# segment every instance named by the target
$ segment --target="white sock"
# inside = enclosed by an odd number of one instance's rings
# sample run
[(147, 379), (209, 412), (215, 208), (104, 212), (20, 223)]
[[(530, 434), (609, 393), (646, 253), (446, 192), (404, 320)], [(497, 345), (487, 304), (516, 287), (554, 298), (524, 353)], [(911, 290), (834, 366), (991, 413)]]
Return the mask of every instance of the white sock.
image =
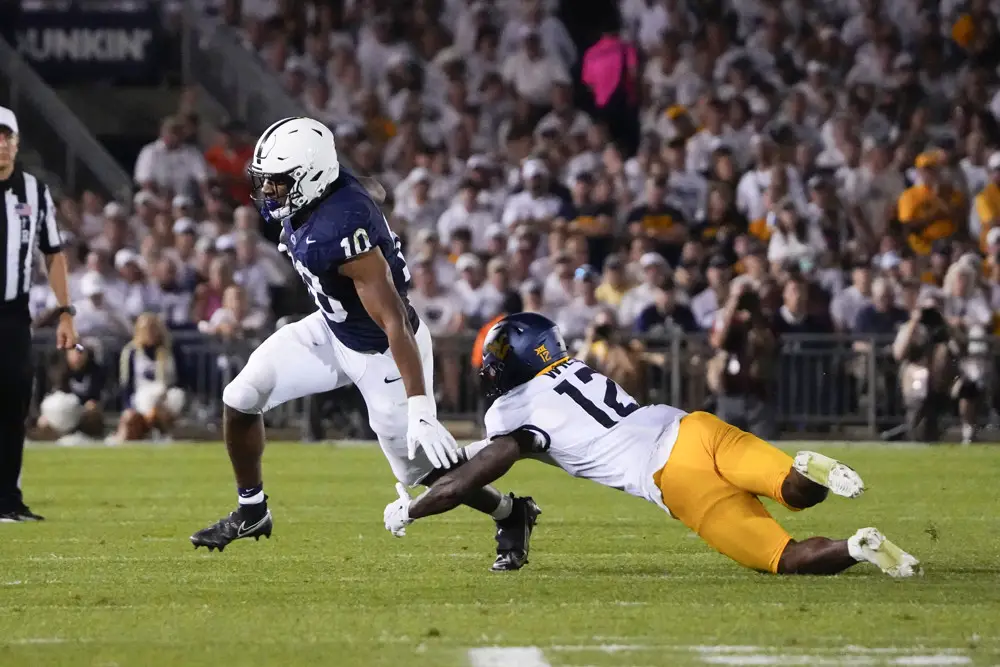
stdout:
[(262, 489), (251, 496), (245, 497), (241, 494), (238, 498), (238, 503), (241, 505), (252, 505), (264, 503), (265, 497)]
[(496, 520), (503, 520), (511, 515), (513, 504), (513, 499), (508, 493), (502, 496), (499, 506), (490, 515)]

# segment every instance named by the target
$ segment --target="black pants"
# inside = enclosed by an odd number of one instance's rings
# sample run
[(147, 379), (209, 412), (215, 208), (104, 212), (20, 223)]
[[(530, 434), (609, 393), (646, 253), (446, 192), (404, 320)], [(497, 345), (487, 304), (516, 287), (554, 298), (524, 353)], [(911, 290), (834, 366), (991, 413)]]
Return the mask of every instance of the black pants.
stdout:
[(0, 512), (21, 508), (22, 498), (19, 483), (21, 473), (26, 432), (26, 422), (32, 396), (33, 384), (31, 337), (30, 325), (25, 322), (0, 322)]

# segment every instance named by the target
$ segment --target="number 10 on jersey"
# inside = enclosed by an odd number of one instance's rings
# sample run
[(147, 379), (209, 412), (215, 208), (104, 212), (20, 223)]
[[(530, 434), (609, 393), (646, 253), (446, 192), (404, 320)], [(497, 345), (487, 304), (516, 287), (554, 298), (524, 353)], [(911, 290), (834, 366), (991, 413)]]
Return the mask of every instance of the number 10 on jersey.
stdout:
[(358, 228), (354, 233), (352, 237), (346, 237), (342, 239), (340, 244), (344, 251), (346, 259), (361, 254), (370, 250), (372, 245), (367, 234), (366, 230), (362, 228)]

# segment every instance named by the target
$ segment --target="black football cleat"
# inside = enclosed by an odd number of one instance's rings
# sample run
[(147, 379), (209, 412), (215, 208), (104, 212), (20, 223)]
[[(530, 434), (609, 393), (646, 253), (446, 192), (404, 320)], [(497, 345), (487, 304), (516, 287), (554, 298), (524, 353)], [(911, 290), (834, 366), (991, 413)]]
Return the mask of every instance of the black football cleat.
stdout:
[(36, 522), (43, 521), (44, 517), (33, 512), (25, 505), (22, 504), (19, 508), (12, 510), (0, 512), (0, 523), (13, 523)]
[(21, 522), (35, 522), (44, 521), (44, 517), (36, 513), (32, 512), (28, 506), (22, 504), (20, 508), (15, 511)]
[(515, 497), (511, 513), (507, 518), (496, 522), (497, 528), (496, 538), (497, 544), (497, 556), (491, 568), (495, 572), (518, 570), (528, 563), (529, 542), (534, 527), (541, 510), (531, 497)]
[(258, 542), (261, 536), (270, 538), (273, 526), (272, 516), (269, 509), (261, 518), (247, 521), (240, 508), (213, 525), (199, 531), (189, 538), (196, 549), (201, 546), (207, 547), (209, 551), (217, 549), (222, 552), (226, 546), (235, 540), (253, 537)]

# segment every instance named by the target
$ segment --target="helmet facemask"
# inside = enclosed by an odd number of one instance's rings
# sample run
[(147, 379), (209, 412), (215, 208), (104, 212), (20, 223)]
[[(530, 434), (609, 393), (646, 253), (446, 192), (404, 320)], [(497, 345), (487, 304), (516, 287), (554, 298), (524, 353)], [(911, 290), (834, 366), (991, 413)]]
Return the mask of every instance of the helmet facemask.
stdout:
[(483, 395), (488, 402), (494, 400), (506, 392), (502, 384), (501, 385), (503, 374), (503, 362), (495, 359), (484, 360), (479, 375), (481, 383), (481, 390)]
[(300, 176), (304, 169), (298, 168), (285, 173), (266, 173), (258, 171), (250, 167), (248, 171), (252, 187), (251, 199), (265, 220), (269, 222), (279, 222), (283, 219), (293, 214), (301, 208), (303, 199), (300, 186)]

